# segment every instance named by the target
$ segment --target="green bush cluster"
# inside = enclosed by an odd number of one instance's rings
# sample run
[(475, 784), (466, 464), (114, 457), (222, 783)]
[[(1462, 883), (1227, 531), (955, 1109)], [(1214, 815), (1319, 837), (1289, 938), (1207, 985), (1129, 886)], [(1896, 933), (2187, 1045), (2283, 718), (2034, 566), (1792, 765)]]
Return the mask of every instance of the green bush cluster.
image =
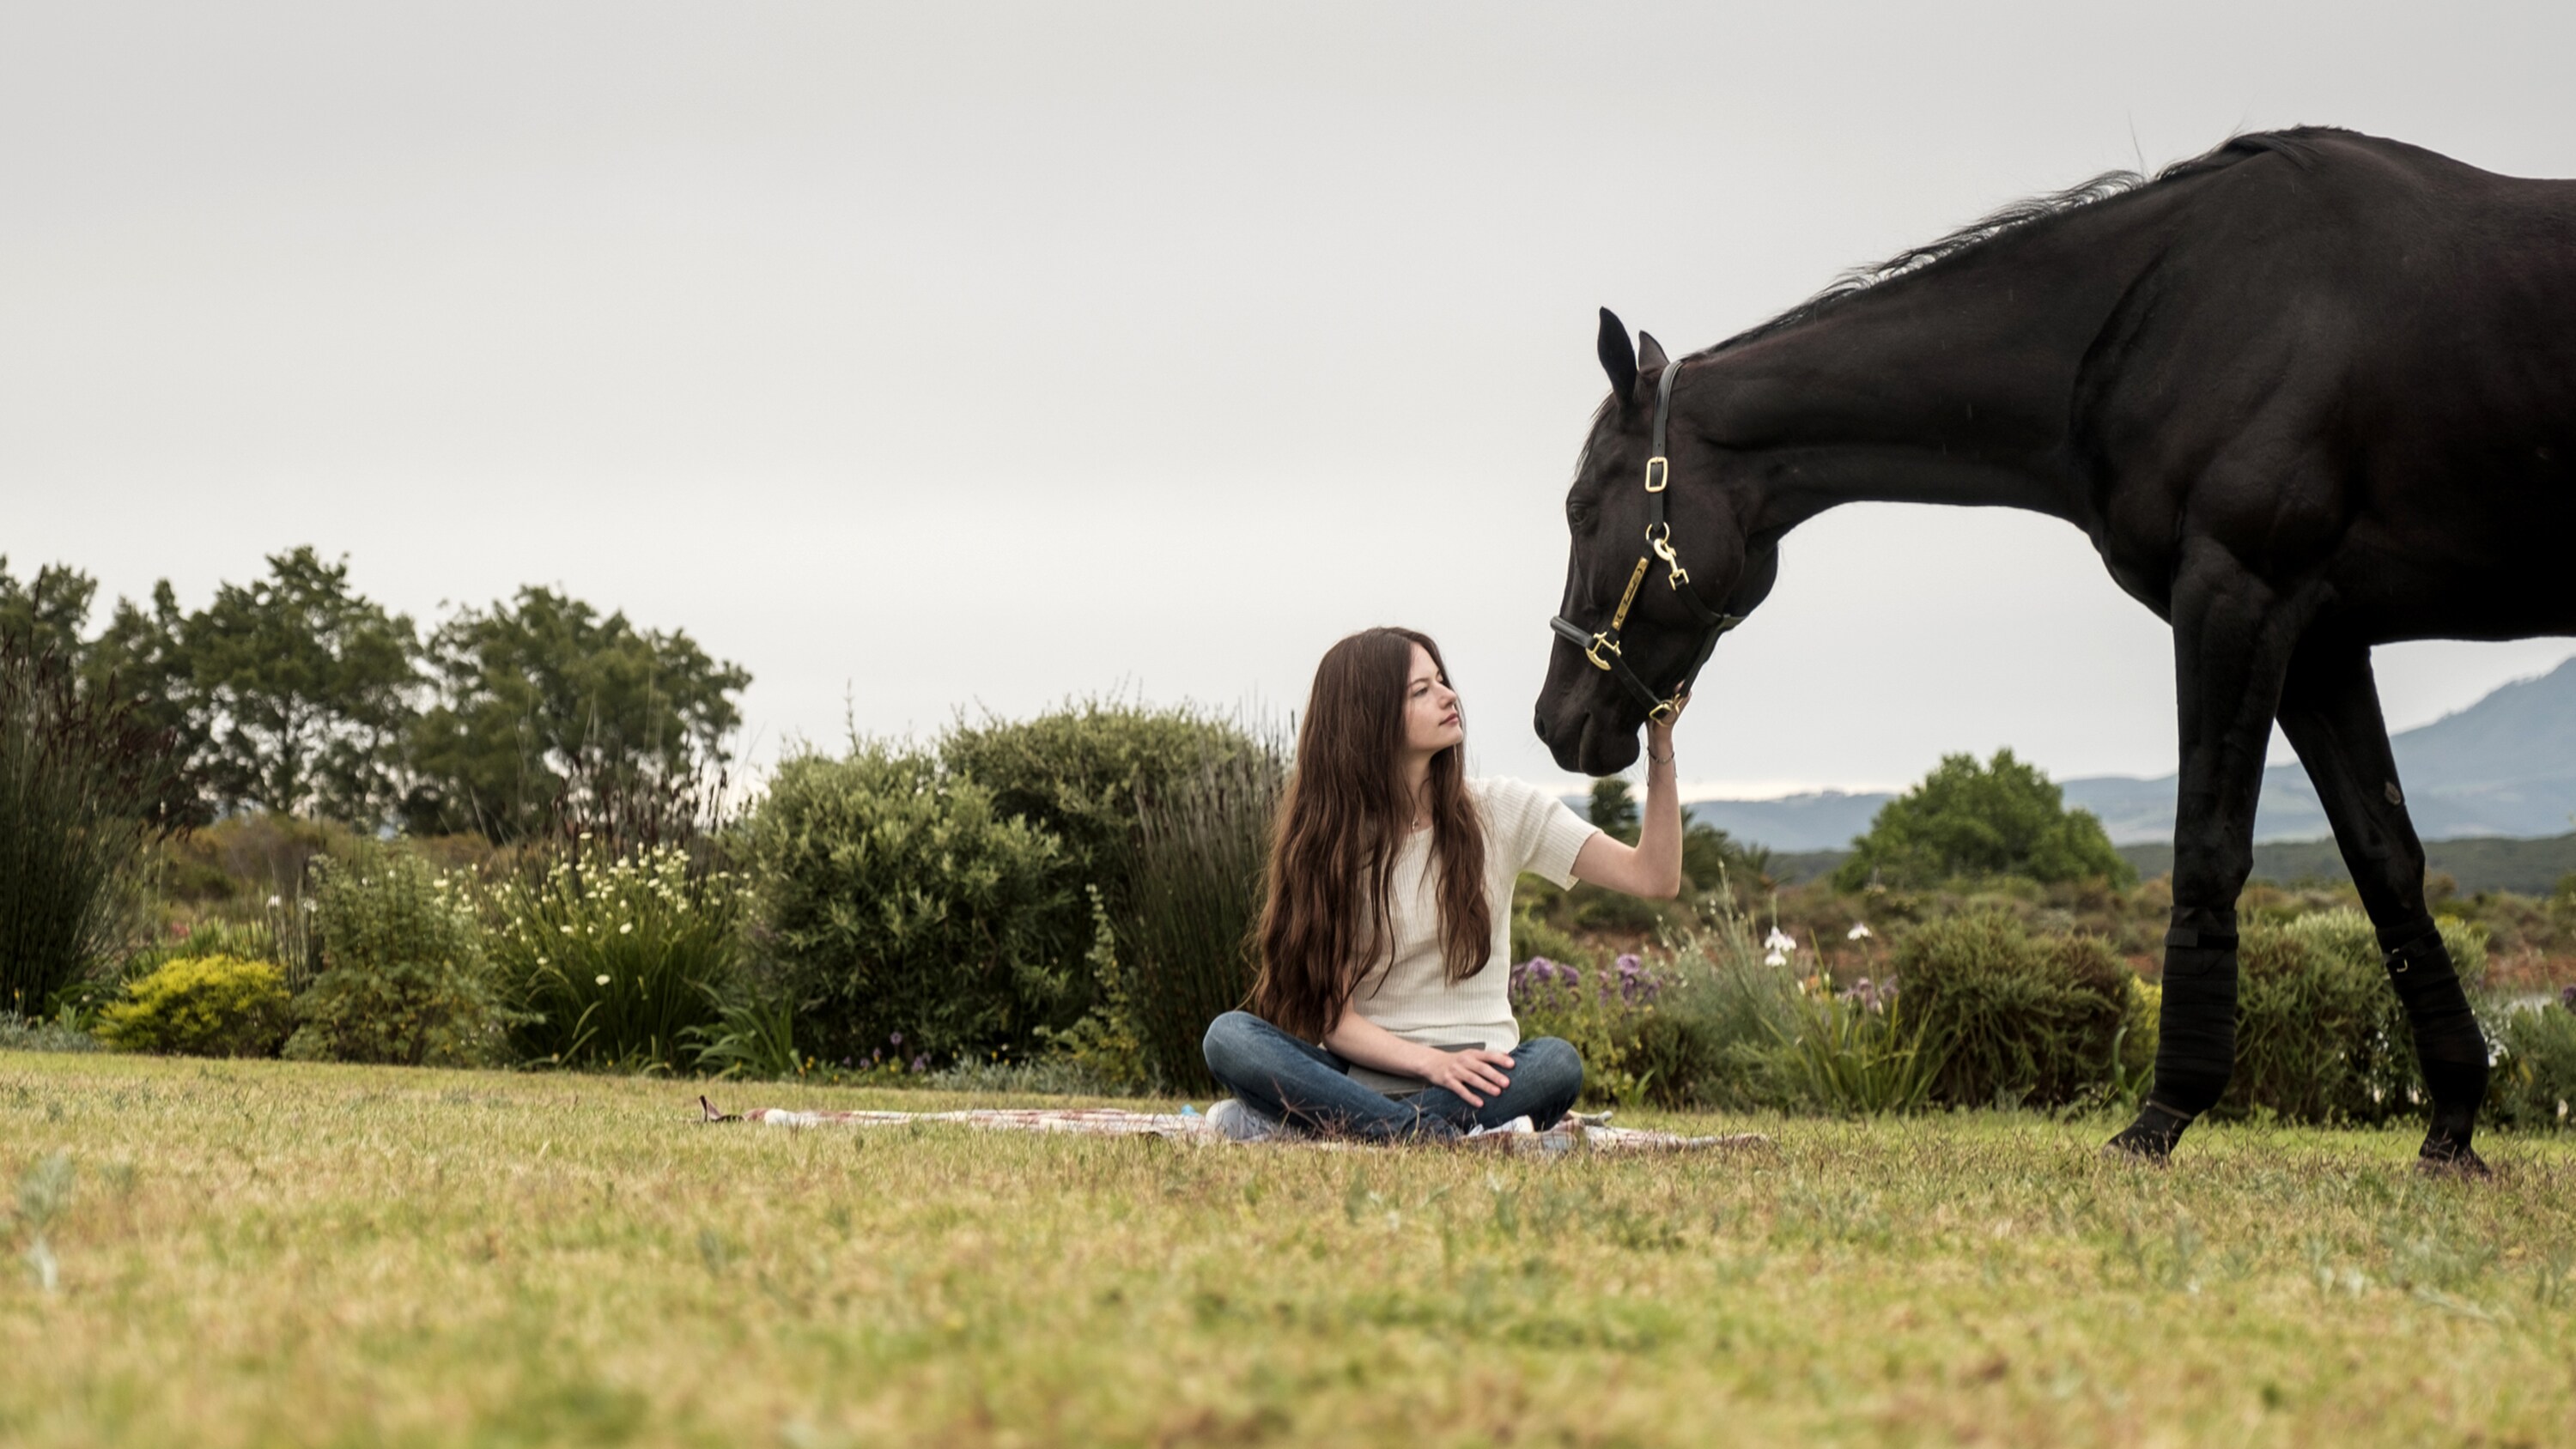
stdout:
[[(1247, 731), (1196, 712), (1089, 701), (1019, 722), (959, 723), (931, 749), (862, 740), (840, 759), (809, 752), (784, 762), (742, 837), (762, 893), (760, 955), (794, 1005), (805, 1051), (854, 1066), (884, 1056), (933, 1064), (1030, 1056), (1056, 1043), (1101, 1057), (1104, 1043), (1133, 1041), (1142, 1055), (1131, 1080), (1194, 1084), (1204, 1073), (1183, 1018), (1220, 999), (1210, 1016), (1239, 1002), (1245, 982), (1240, 939), (1253, 911), (1268, 809), (1278, 787), (1276, 755)], [(1119, 1000), (1103, 970), (1130, 978)]]
[(838, 760), (811, 753), (784, 760), (747, 830), (746, 847), (760, 883), (767, 951), (797, 1006), (808, 1050), (853, 1061), (888, 1047), (941, 1060), (1028, 1039), (1075, 991), (1074, 964), (1056, 954), (1055, 923), (1065, 904), (1064, 847), (1059, 839), (1022, 817), (1002, 814), (989, 787), (944, 769), (934, 755), (871, 743)]
[(1646, 1029), (1656, 1015), (1655, 1000), (1667, 982), (1634, 954), (1621, 954), (1608, 963), (1591, 967), (1539, 958), (1513, 965), (1510, 995), (1523, 1040), (1553, 1035), (1575, 1047), (1584, 1064), (1584, 1099), (1631, 1105), (1643, 1100), (1652, 1081), (1652, 1068), (1642, 1064)]
[(2060, 1105), (2074, 1100), (2106, 1079), (2115, 1043), (2131, 1008), (2134, 974), (2098, 937), (2035, 933), (2009, 913), (1979, 912), (1925, 924), (1906, 934), (1890, 962), (1905, 1013), (1939, 1059), (1929, 1082), (1930, 1100), (1951, 1105)]
[(215, 1057), (258, 1057), (276, 1054), (292, 1027), (292, 1001), (279, 968), (268, 962), (215, 955), (173, 957), (126, 985), (122, 998), (109, 1004), (100, 1013), (97, 1036), (109, 1045), (132, 1051)]
[(323, 970), (295, 1003), (299, 1025), (284, 1047), (289, 1057), (414, 1065), (480, 1065), (501, 1059), (509, 1015), (500, 1001), (470, 886), (407, 850), (374, 842), (357, 842), (342, 856), (315, 861), (315, 909)]
[[(2415, 1112), (2423, 1103), (2423, 1087), (2403, 1009), (2389, 983), (2369, 918), (2358, 910), (2338, 909), (2287, 920), (2250, 922), (2241, 933), (2236, 1069), (2218, 1111), (2224, 1116), (2266, 1111), (2300, 1122), (2375, 1122)], [(2447, 919), (2440, 924), (2444, 942), (2462, 979), (2475, 992), (2487, 962), (2483, 939), (2474, 929)]]
[[(2505, 1014), (2497, 1031), (2499, 1054), (2493, 1071), (2488, 1107), (2495, 1123), (2524, 1130), (2561, 1131), (2576, 1129), (2576, 1014), (2564, 1000), (2535, 1006), (2517, 1006)], [(2576, 998), (2576, 987), (2567, 994)]]

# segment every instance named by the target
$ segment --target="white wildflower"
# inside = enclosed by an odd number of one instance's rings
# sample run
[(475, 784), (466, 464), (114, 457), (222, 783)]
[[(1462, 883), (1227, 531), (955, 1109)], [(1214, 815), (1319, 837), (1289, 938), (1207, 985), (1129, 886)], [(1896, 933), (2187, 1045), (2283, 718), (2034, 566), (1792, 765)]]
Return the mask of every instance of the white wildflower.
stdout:
[(1781, 949), (1774, 948), (1764, 957), (1766, 965), (1777, 967), (1787, 965), (1788, 958)]
[(1856, 941), (1870, 938), (1874, 934), (1865, 922), (1856, 922), (1847, 933), (1847, 939)]
[(595, 984), (602, 986), (606, 986), (610, 984), (611, 980), (611, 976), (605, 973), (601, 973), (595, 977)]
[(282, 906), (282, 900), (280, 896), (273, 894), (267, 900), (267, 907), (271, 909), (276, 909)]
[(1775, 925), (1765, 940), (1764, 945), (1775, 954), (1794, 951), (1797, 946), (1796, 941)]
[(619, 927), (619, 934), (623, 935), (631, 933), (633, 926), (632, 921), (621, 923)]

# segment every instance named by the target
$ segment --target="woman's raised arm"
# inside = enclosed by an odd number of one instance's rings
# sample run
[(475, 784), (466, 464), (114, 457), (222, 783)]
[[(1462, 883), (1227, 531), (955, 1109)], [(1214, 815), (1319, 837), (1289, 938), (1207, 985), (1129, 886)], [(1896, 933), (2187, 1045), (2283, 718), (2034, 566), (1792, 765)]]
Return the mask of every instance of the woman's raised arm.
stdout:
[(1592, 835), (1581, 848), (1572, 866), (1577, 879), (1635, 896), (1664, 899), (1678, 896), (1681, 880), (1682, 842), (1672, 722), (1650, 722), (1646, 732), (1647, 790), (1638, 845), (1631, 847), (1602, 832)]

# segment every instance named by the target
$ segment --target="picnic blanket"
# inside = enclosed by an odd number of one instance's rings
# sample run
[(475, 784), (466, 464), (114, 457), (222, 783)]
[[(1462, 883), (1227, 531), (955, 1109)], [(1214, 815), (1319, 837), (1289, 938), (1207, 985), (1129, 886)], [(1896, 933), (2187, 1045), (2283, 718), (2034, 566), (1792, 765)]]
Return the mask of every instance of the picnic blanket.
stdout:
[[(1261, 1144), (1235, 1144), (1198, 1112), (1154, 1113), (1102, 1108), (970, 1109), (935, 1112), (867, 1111), (809, 1111), (758, 1107), (738, 1114), (722, 1112), (702, 1095), (702, 1122), (749, 1122), (779, 1128), (855, 1127), (860, 1128), (947, 1123), (988, 1130), (1109, 1136), (1144, 1136), (1234, 1145), (1295, 1145), (1347, 1149), (1371, 1145), (1344, 1139), (1282, 1136)], [(1759, 1133), (1700, 1136), (1608, 1126), (1604, 1114), (1573, 1114), (1547, 1130), (1492, 1131), (1457, 1141), (1460, 1148), (1549, 1157), (1576, 1152), (1625, 1154), (1768, 1148), (1771, 1139)]]

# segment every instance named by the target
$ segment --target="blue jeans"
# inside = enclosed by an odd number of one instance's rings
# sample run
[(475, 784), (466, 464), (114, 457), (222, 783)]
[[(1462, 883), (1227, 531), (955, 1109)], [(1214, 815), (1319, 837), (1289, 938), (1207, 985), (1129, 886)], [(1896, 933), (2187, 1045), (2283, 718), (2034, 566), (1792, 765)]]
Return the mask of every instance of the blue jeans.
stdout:
[(1263, 1019), (1239, 1010), (1219, 1015), (1206, 1032), (1202, 1048), (1211, 1074), (1245, 1103), (1270, 1116), (1322, 1133), (1381, 1140), (1454, 1138), (1477, 1126), (1497, 1126), (1526, 1114), (1541, 1131), (1555, 1124), (1578, 1099), (1583, 1080), (1582, 1060), (1571, 1044), (1552, 1036), (1522, 1041), (1513, 1051), (1507, 1088), (1475, 1107), (1447, 1088), (1430, 1087), (1398, 1097), (1389, 1097), (1350, 1078), (1346, 1059), (1293, 1037)]

